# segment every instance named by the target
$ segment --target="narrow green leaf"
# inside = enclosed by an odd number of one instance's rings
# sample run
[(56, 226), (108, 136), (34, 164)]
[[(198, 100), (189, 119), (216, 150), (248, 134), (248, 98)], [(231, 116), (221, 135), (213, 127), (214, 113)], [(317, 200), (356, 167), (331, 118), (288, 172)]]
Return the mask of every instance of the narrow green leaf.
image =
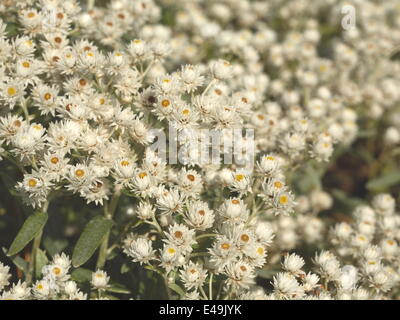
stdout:
[(86, 226), (77, 243), (73, 251), (72, 258), (72, 263), (74, 267), (78, 267), (87, 262), (94, 253), (110, 229), (113, 223), (111, 220), (106, 219), (103, 217), (96, 217), (89, 222)]
[(168, 285), (170, 289), (171, 289), (177, 293), (182, 297), (186, 295), (185, 294), (183, 290), (179, 285), (175, 284), (170, 284)]
[(42, 268), (48, 263), (48, 259), (45, 252), (38, 248), (36, 253), (35, 266), (35, 275), (36, 279), (40, 279), (42, 275)]
[(104, 294), (103, 292), (102, 297), (107, 298), (110, 300), (120, 300), (120, 299), (116, 297), (109, 294)]
[(7, 255), (10, 256), (14, 255), (21, 251), (42, 229), (46, 223), (48, 218), (47, 213), (40, 212), (36, 212), (28, 217), (11, 245)]
[(88, 282), (90, 282), (92, 277), (92, 271), (88, 269), (82, 268), (77, 268), (79, 269), (75, 269), (71, 274), (71, 279), (79, 283)]
[(124, 286), (120, 284), (111, 284), (111, 286), (106, 289), (108, 293), (109, 292), (117, 293), (122, 294), (129, 294), (132, 292), (129, 290)]
[(371, 180), (367, 183), (367, 188), (372, 191), (382, 191), (398, 183), (400, 183), (400, 171), (393, 171), (375, 179)]

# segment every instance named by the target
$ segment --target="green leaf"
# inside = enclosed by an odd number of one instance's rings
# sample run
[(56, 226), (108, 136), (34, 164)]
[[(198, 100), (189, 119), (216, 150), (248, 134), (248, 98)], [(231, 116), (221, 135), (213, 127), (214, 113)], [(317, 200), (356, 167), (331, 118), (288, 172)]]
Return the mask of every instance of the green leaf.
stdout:
[(9, 256), (15, 255), (23, 249), (34, 237), (40, 233), (47, 221), (48, 217), (47, 213), (40, 212), (36, 212), (28, 217), (12, 243), (7, 254)]
[(366, 186), (368, 190), (375, 191), (382, 191), (398, 183), (400, 183), (400, 171), (393, 171), (386, 174), (384, 175), (375, 179), (369, 181)]
[(109, 294), (107, 294), (103, 293), (102, 296), (102, 297), (107, 298), (111, 300), (120, 300), (120, 299), (116, 297)]
[(344, 205), (349, 208), (349, 211), (352, 211), (355, 207), (364, 203), (364, 201), (362, 199), (354, 197), (350, 197), (347, 193), (339, 189), (334, 189), (332, 190), (331, 191), (332, 196), (333, 195), (335, 199)]
[(186, 295), (185, 294), (183, 290), (179, 285), (175, 284), (170, 284), (168, 285), (170, 289), (171, 289), (177, 293), (182, 297)]
[(124, 286), (120, 284), (111, 284), (111, 286), (106, 289), (108, 293), (109, 292), (117, 293), (122, 294), (129, 294), (132, 292), (129, 290)]
[(71, 279), (79, 283), (90, 282), (92, 278), (92, 271), (88, 269), (82, 268), (77, 268), (79, 269), (75, 269), (71, 274)]
[(27, 274), (28, 272), (28, 262), (23, 259), (19, 256), (17, 256), (13, 258), (12, 261), (15, 265), (16, 266), (21, 270), (22, 270), (24, 274)]
[(48, 259), (45, 252), (38, 248), (36, 253), (35, 266), (35, 275), (36, 279), (37, 279), (41, 278), (42, 274), (42, 268), (48, 263)]
[(257, 272), (257, 274), (258, 276), (265, 279), (272, 279), (274, 275), (278, 273), (279, 271), (280, 270), (268, 269), (262, 269)]
[(96, 217), (87, 224), (76, 245), (73, 251), (72, 258), (72, 263), (74, 267), (78, 267), (87, 262), (94, 253), (110, 229), (113, 223), (111, 220), (106, 219), (103, 217)]

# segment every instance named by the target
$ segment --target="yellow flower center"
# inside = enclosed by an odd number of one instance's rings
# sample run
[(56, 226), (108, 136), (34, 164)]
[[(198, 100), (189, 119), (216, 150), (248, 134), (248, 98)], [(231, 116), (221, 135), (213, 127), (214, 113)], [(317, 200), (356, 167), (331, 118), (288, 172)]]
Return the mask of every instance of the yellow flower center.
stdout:
[(168, 250), (167, 250), (169, 254), (173, 254), (177, 252), (176, 251), (174, 248), (168, 248)]
[(29, 187), (35, 187), (37, 184), (37, 180), (35, 179), (29, 179), (28, 182)]
[(57, 157), (53, 157), (50, 159), (51, 163), (56, 164), (59, 162), (59, 158)]
[(166, 99), (164, 99), (163, 101), (162, 99), (161, 105), (164, 107), (168, 107), (170, 105), (170, 101)]
[(147, 173), (145, 172), (140, 172), (142, 173), (138, 173), (140, 174), (138, 175), (140, 179), (142, 179), (147, 176)]
[(230, 244), (228, 243), (223, 243), (222, 245), (221, 243), (221, 248), (224, 250), (228, 250), (230, 248)]
[(55, 275), (59, 275), (61, 273), (61, 269), (59, 267), (55, 267), (53, 268), (53, 272)]
[(81, 169), (77, 169), (75, 172), (76, 176), (79, 177), (83, 177), (85, 175), (85, 171)]
[(195, 179), (194, 175), (190, 174), (188, 176), (187, 174), (187, 179), (193, 182)]
[(286, 195), (282, 195), (281, 197), (280, 195), (279, 202), (281, 204), (287, 204), (288, 202), (288, 197)]
[(121, 166), (127, 166), (131, 163), (128, 162), (130, 161), (125, 160), (121, 161), (120, 165), (121, 163)]
[(276, 181), (275, 183), (274, 181), (274, 187), (280, 189), (278, 188), (282, 188), (283, 185), (280, 181)]
[(14, 96), (17, 92), (16, 88), (12, 87), (9, 87), (7, 90), (8, 97), (9, 96)]
[(235, 180), (239, 182), (244, 179), (245, 176), (242, 174), (238, 174), (235, 176)]
[(30, 63), (28, 61), (24, 61), (22, 64), (23, 67), (25, 68), (29, 68), (30, 67)]
[(50, 93), (46, 93), (44, 96), (45, 101), (46, 100), (50, 100), (52, 96)]

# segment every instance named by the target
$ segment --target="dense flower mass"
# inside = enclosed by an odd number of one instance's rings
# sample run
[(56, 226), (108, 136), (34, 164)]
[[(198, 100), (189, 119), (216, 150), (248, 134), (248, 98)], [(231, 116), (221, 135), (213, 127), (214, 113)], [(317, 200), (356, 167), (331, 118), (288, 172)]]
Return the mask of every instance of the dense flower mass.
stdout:
[[(0, 199), (0, 226), (25, 224), (1, 245), (10, 259), (0, 263), (0, 299), (178, 299), (398, 299), (400, 295), (400, 216), (395, 207), (399, 190), (400, 100), (400, 7), (397, 0), (376, 1), (246, 0), (112, 0), (7, 0), (0, 2), (0, 151), (2, 188), (10, 193)], [(343, 24), (343, 5), (355, 9), (354, 25)], [(52, 228), (66, 239), (54, 241)], [(34, 239), (31, 247), (20, 239)], [(29, 236), (20, 236), (35, 227)]]

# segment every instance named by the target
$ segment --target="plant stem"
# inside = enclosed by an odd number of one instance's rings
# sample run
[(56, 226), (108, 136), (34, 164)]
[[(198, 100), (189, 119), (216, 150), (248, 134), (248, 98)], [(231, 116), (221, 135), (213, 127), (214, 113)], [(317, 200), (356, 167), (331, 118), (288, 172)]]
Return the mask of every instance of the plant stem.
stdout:
[(206, 297), (208, 296), (206, 295), (202, 286), (199, 287), (199, 288), (202, 295), (205, 301), (206, 300), (210, 300)]
[[(28, 273), (26, 276), (26, 280), (29, 286), (31, 284), (34, 278), (35, 274), (35, 267), (37, 251), (39, 249), (43, 232), (43, 228), (34, 239), (28, 268)], [(49, 203), (47, 200), (43, 205), (42, 212), (47, 212), (48, 207)]]
[(42, 236), (43, 231), (40, 231), (38, 235), (34, 238), (31, 254), (29, 264), (28, 275), (27, 273), (26, 281), (28, 284), (29, 285), (31, 284), (34, 278), (35, 273), (35, 269), (36, 257), (37, 251), (40, 246), (40, 244)]
[[(108, 246), (110, 234), (110, 231), (108, 231), (100, 247), (97, 261), (96, 266), (97, 269), (101, 269), (104, 267), (106, 260), (108, 252)], [(104, 207), (104, 214), (106, 218), (112, 220), (113, 217), (120, 197), (121, 192), (120, 190), (116, 190), (111, 200), (109, 206), (107, 203)]]
[(205, 89), (202, 94), (202, 96), (205, 96), (208, 91), (211, 87), (216, 81), (216, 79), (212, 79)]
[(209, 300), (212, 300), (213, 298), (212, 291), (212, 287), (213, 273), (211, 273), (209, 281)]
[(95, 2), (95, 0), (87, 0), (87, 10), (90, 11), (93, 9)]
[(165, 287), (166, 287), (166, 291), (168, 300), (171, 300), (171, 291), (169, 287), (167, 275), (165, 275), (163, 276)]

